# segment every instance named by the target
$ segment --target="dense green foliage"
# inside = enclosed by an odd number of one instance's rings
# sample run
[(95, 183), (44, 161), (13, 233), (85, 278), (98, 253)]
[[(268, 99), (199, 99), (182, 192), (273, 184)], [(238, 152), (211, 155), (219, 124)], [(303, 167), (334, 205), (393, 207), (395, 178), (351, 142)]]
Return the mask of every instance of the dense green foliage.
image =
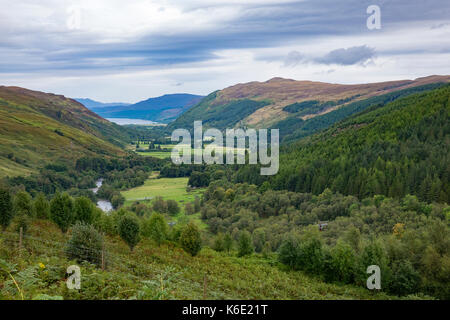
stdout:
[(4, 230), (9, 225), (13, 216), (13, 206), (11, 194), (9, 189), (0, 186), (0, 224)]
[(94, 206), (90, 199), (89, 199), (85, 197), (80, 197), (75, 199), (74, 204), (74, 212), (75, 218), (74, 216), (75, 221), (82, 222), (87, 224), (91, 224), (93, 222), (94, 218)]
[(253, 246), (252, 245), (252, 241), (250, 233), (245, 230), (240, 233), (238, 244), (238, 256), (241, 257), (252, 254), (254, 250)]
[(33, 206), (34, 204), (34, 211), (38, 219), (48, 219), (50, 216), (50, 206), (49, 202), (43, 193), (39, 193), (34, 201)]
[[(300, 119), (303, 113), (301, 112), (295, 113), (291, 116), (272, 125), (272, 128), (279, 128), (281, 139), (283, 143), (294, 142), (301, 138), (309, 136), (319, 131), (327, 128), (338, 122), (367, 109), (381, 107), (395, 100), (415, 93), (429, 91), (440, 87), (444, 85), (443, 83), (435, 83), (396, 91), (362, 100), (349, 103), (333, 111), (305, 120)], [(294, 111), (298, 109), (294, 108), (293, 110), (289, 109), (289, 110)]]
[[(92, 226), (88, 224), (78, 223), (73, 226), (70, 240), (67, 243), (65, 250), (68, 259), (74, 259), (80, 262), (87, 261), (98, 266), (101, 266), (102, 260), (103, 243), (103, 239), (99, 232)], [(104, 257), (106, 252), (103, 252)]]
[(132, 251), (140, 239), (140, 225), (138, 220), (135, 215), (130, 214), (126, 214), (122, 217), (121, 217), (118, 225), (118, 229), (120, 237), (126, 242)]
[(33, 216), (34, 212), (33, 208), (33, 204), (31, 196), (26, 192), (24, 191), (20, 191), (14, 196), (13, 205), (14, 211), (18, 214), (24, 214), (29, 216)]
[(282, 110), (290, 113), (294, 113), (298, 116), (309, 114), (319, 113), (331, 107), (343, 104), (348, 102), (358, 97), (359, 95), (351, 97), (345, 99), (341, 99), (337, 101), (327, 101), (323, 102), (316, 100), (309, 100), (301, 102), (288, 105), (283, 108)]
[[(382, 268), (383, 290), (400, 295), (422, 292), (441, 298), (448, 298), (449, 294), (446, 285), (449, 281), (447, 267), (450, 255), (450, 232), (448, 228), (450, 209), (446, 204), (427, 204), (410, 195), (398, 200), (379, 195), (361, 200), (353, 196), (334, 194), (328, 189), (318, 196), (307, 193), (299, 193), (269, 190), (262, 193), (254, 186), (243, 184), (232, 185), (223, 180), (212, 183), (205, 193), (202, 209), (202, 218), (208, 223), (210, 231), (221, 237), (215, 246), (223, 252), (223, 241), (222, 234), (231, 234), (238, 243), (240, 256), (251, 242), (248, 238), (252, 232), (254, 246), (260, 250), (267, 246), (270, 250), (279, 252), (281, 262), (295, 269), (318, 275), (326, 280), (344, 283), (365, 284), (367, 265), (376, 264)], [(216, 190), (233, 189), (234, 197), (224, 197)], [(325, 221), (327, 226), (321, 232), (318, 223)]]
[(50, 203), (50, 214), (52, 221), (56, 223), (60, 227), (61, 231), (65, 233), (74, 220), (73, 201), (67, 193), (62, 193), (64, 194), (57, 193), (53, 198)]
[(197, 226), (193, 223), (191, 222), (185, 226), (181, 232), (179, 241), (182, 248), (191, 255), (194, 256), (198, 254), (201, 248), (201, 240), (200, 233)]
[(149, 218), (144, 220), (142, 224), (142, 236), (150, 238), (153, 240), (160, 246), (165, 240), (168, 240), (168, 229), (167, 224), (164, 218), (161, 214), (155, 212)]

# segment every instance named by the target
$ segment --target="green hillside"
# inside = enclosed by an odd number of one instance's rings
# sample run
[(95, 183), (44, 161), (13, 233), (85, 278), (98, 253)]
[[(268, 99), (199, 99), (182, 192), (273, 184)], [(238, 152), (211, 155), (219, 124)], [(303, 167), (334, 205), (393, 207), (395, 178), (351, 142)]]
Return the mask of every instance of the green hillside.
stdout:
[[(317, 107), (318, 103), (314, 101), (308, 101), (308, 103), (300, 103), (291, 105), (287, 107), (292, 115), (272, 125), (272, 128), (276, 128), (280, 130), (280, 134), (282, 138), (283, 143), (293, 142), (314, 133), (327, 128), (336, 123), (352, 115), (363, 111), (372, 107), (379, 107), (398, 99), (415, 93), (429, 91), (444, 85), (446, 83), (434, 83), (401, 90), (349, 103), (333, 111), (311, 118), (303, 120), (301, 117), (306, 113), (310, 112), (308, 106)], [(333, 101), (327, 104), (333, 106)], [(324, 103), (318, 107), (323, 108)]]
[(215, 104), (215, 100), (217, 96), (217, 92), (213, 92), (205, 98), (198, 104), (184, 113), (174, 122), (167, 127), (168, 131), (178, 128), (185, 128), (189, 129), (193, 127), (193, 121), (202, 120), (204, 126), (216, 128), (223, 130), (226, 128), (231, 128), (258, 109), (271, 103), (267, 101), (257, 101), (250, 99), (239, 99), (220, 105)]
[(302, 139), (283, 148), (280, 153), (280, 169), (278, 174), (268, 178), (261, 177), (258, 166), (253, 165), (220, 167), (204, 171), (212, 179), (203, 197), (201, 217), (211, 233), (216, 234), (215, 243), (222, 243), (225, 235), (246, 235), (256, 252), (277, 251), (279, 262), (292, 269), (319, 276), (329, 282), (364, 285), (367, 265), (380, 266), (383, 291), (394, 295), (424, 294), (441, 299), (449, 299), (450, 213), (450, 84), (430, 91), (409, 95), (386, 104), (376, 104), (320, 133)]
[(82, 156), (98, 154), (106, 156), (123, 155), (121, 147), (129, 138), (129, 134), (122, 128), (103, 119), (73, 100), (61, 96), (28, 90), (16, 87), (2, 87), (0, 89), (0, 176), (15, 176), (28, 174), (43, 166), (50, 161), (55, 162), (74, 163), (76, 159)]

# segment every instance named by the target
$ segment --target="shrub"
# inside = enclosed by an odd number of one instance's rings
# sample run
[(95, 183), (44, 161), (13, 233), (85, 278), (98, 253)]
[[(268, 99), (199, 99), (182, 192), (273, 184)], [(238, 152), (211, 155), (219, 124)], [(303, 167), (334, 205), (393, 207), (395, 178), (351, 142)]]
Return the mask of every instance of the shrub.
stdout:
[(184, 211), (186, 215), (191, 215), (195, 213), (194, 207), (192, 203), (189, 202), (185, 204), (185, 206)]
[(17, 214), (15, 218), (16, 227), (16, 231), (19, 232), (22, 227), (22, 232), (24, 235), (27, 231), (29, 227), (30, 223), (30, 218), (27, 214), (20, 212), (22, 213)]
[(225, 250), (224, 239), (224, 235), (221, 233), (219, 233), (216, 237), (214, 241), (213, 248), (216, 251), (220, 252)]
[(15, 195), (13, 204), (14, 210), (17, 214), (25, 214), (29, 216), (33, 216), (33, 205), (31, 196), (26, 192), (24, 191), (20, 191), (22, 192), (19, 192)]
[(173, 226), (170, 231), (170, 235), (169, 235), (171, 240), (175, 242), (179, 242), (180, 241), (180, 237), (183, 230), (183, 228), (182, 226), (177, 224), (178, 225)]
[(13, 216), (13, 206), (11, 196), (9, 189), (4, 188), (0, 187), (0, 224), (4, 230), (5, 228), (9, 226), (9, 225)]
[(153, 201), (153, 210), (160, 213), (167, 213), (168, 207), (166, 201), (164, 201), (162, 197), (156, 197)]
[(118, 233), (118, 225), (115, 220), (113, 216), (114, 215), (108, 215), (102, 212), (99, 215), (98, 219), (95, 220), (94, 224), (97, 229), (106, 234), (112, 236), (116, 236)]
[(94, 206), (90, 199), (85, 197), (80, 197), (75, 199), (74, 203), (74, 207), (75, 221), (78, 221), (90, 224), (93, 222), (94, 214)]
[(51, 218), (60, 228), (63, 233), (67, 232), (69, 227), (73, 221), (73, 201), (68, 194), (64, 193), (64, 194), (57, 193), (51, 201), (50, 204), (50, 212)]
[(180, 212), (180, 208), (178, 204), (175, 200), (167, 200), (167, 210), (170, 215), (175, 215), (179, 213)]
[(319, 239), (313, 238), (306, 241), (306, 242), (300, 245), (300, 255), (299, 259), (300, 267), (304, 270), (311, 273), (315, 274), (319, 274), (322, 272), (324, 264), (324, 257), (322, 249), (322, 245)]
[(253, 231), (252, 240), (253, 238), (253, 243), (256, 252), (262, 252), (264, 245), (266, 241), (266, 237), (265, 230), (262, 228), (258, 228)]
[(194, 212), (196, 213), (200, 211), (201, 207), (201, 202), (199, 197), (197, 196), (195, 196), (194, 205)]
[(118, 227), (119, 234), (122, 239), (126, 242), (132, 251), (133, 249), (139, 241), (140, 227), (139, 222), (136, 216), (130, 213), (128, 213), (121, 218)]
[(131, 207), (131, 209), (137, 216), (141, 217), (145, 215), (146, 213), (151, 211), (144, 203), (134, 202)]
[(143, 236), (150, 238), (156, 242), (159, 245), (164, 241), (168, 239), (168, 229), (167, 224), (164, 218), (161, 214), (157, 213), (153, 213), (150, 218), (145, 220), (142, 227), (142, 232)]
[(47, 199), (43, 193), (39, 193), (34, 202), (34, 210), (37, 218), (40, 219), (48, 219), (50, 216), (50, 205)]
[(205, 172), (199, 172), (196, 171), (192, 172), (190, 177), (188, 181), (188, 186), (195, 187), (193, 188), (200, 187), (204, 187), (208, 186), (210, 179), (209, 174)]
[(114, 194), (111, 199), (111, 203), (114, 208), (115, 209), (116, 209), (122, 206), (125, 202), (125, 198), (119, 193), (115, 194)]
[(240, 257), (252, 254), (254, 250), (250, 233), (247, 231), (243, 231), (240, 235), (238, 243), (238, 256)]
[(381, 287), (386, 288), (390, 278), (390, 269), (387, 263), (387, 258), (384, 249), (380, 243), (376, 241), (370, 241), (363, 249), (361, 254), (359, 258), (359, 269), (356, 275), (356, 280), (358, 284), (365, 284), (368, 277), (366, 271), (368, 266), (372, 265), (376, 265), (380, 267), (381, 273)]
[(293, 269), (297, 269), (298, 267), (299, 246), (299, 242), (293, 237), (291, 236), (282, 241), (284, 242), (280, 245), (278, 258), (281, 263), (286, 265)]
[(198, 253), (201, 249), (201, 238), (200, 233), (197, 226), (193, 223), (191, 222), (185, 226), (182, 231), (180, 235), (180, 239), (179, 240), (181, 245), (184, 250), (193, 256), (197, 255)]
[(332, 248), (331, 255), (331, 269), (330, 271), (334, 278), (334, 280), (341, 281), (345, 283), (353, 283), (354, 274), (356, 263), (356, 258), (353, 249), (347, 244), (343, 243), (339, 241), (336, 246)]
[(83, 261), (87, 261), (96, 265), (100, 266), (102, 261), (103, 239), (100, 233), (92, 226), (81, 222), (77, 222), (72, 229), (72, 235), (66, 245), (65, 252), (69, 259), (75, 259), (80, 262)]
[(410, 294), (417, 293), (420, 283), (420, 276), (418, 272), (414, 268), (410, 261), (404, 260), (402, 261), (396, 261), (392, 267), (392, 277), (389, 286), (389, 292), (398, 295), (405, 295)]
[(228, 252), (232, 249), (233, 245), (233, 240), (230, 234), (228, 233), (224, 235), (223, 243), (224, 247), (224, 250)]

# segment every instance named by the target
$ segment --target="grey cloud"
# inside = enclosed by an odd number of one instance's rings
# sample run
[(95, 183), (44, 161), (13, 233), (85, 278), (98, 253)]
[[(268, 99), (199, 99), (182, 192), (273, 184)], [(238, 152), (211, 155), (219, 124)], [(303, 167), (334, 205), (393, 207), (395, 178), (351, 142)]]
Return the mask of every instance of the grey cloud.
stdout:
[(333, 50), (321, 57), (308, 57), (297, 51), (291, 51), (284, 59), (284, 67), (295, 67), (300, 64), (305, 64), (312, 63), (330, 65), (334, 64), (346, 66), (352, 65), (359, 64), (363, 65), (368, 62), (375, 57), (376, 52), (374, 48), (368, 47), (367, 45), (357, 46), (347, 48), (341, 48)]
[(315, 59), (316, 62), (329, 65), (332, 64), (344, 65), (345, 66), (359, 64), (363, 64), (367, 62), (372, 59), (375, 55), (375, 49), (364, 45), (362, 46), (356, 46), (348, 48), (342, 48), (334, 50), (330, 52), (324, 56), (320, 58)]
[[(366, 23), (367, 16), (366, 9), (374, 1), (362, 0), (348, 0), (340, 2), (333, 0), (306, 0), (292, 3), (247, 4), (243, 6), (242, 12), (231, 21), (224, 22), (210, 30), (203, 30), (187, 33), (182, 31), (168, 34), (148, 34), (125, 43), (98, 43), (93, 37), (61, 32), (48, 32), (44, 30), (18, 30), (7, 28), (6, 22), (0, 21), (0, 27), (4, 28), (0, 42), (0, 72), (37, 72), (57, 70), (95, 70), (137, 67), (161, 66), (205, 61), (217, 58), (215, 52), (219, 50), (270, 47), (274, 47), (298, 42), (307, 39), (317, 39), (337, 35), (358, 35), (367, 32)], [(382, 17), (382, 29), (388, 29), (400, 25), (409, 25), (426, 20), (447, 20), (450, 15), (450, 2), (441, 0), (420, 1), (416, 0), (398, 0), (381, 3)], [(284, 60), (285, 67), (293, 67), (303, 62), (349, 65), (368, 62), (374, 55), (374, 50), (365, 46), (343, 49), (337, 49), (320, 58), (310, 58), (305, 60), (300, 52), (291, 52)], [(199, 1), (185, 1), (192, 6), (187, 11), (209, 6)], [(19, 62), (10, 52), (13, 50), (22, 54)]]
[(289, 67), (294, 67), (301, 63), (305, 61), (305, 56), (299, 52), (297, 51), (291, 51), (287, 56), (285, 59), (284, 64), (284, 66)]

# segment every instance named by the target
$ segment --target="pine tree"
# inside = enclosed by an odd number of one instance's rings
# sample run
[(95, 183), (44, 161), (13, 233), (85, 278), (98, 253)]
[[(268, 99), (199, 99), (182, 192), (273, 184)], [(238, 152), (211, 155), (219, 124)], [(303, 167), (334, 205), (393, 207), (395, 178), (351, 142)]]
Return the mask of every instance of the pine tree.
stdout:
[(238, 256), (240, 257), (252, 254), (254, 250), (250, 233), (247, 231), (243, 231), (240, 235), (238, 245)]
[(68, 229), (74, 219), (73, 206), (73, 202), (69, 195), (65, 193), (63, 194), (57, 193), (51, 201), (50, 206), (50, 212), (51, 218), (60, 228), (63, 233), (67, 232)]
[(120, 237), (127, 243), (132, 252), (135, 246), (136, 246), (140, 239), (139, 235), (140, 231), (140, 227), (139, 222), (136, 216), (130, 213), (127, 213), (120, 219), (118, 228)]
[(10, 223), (13, 216), (13, 207), (11, 195), (9, 189), (1, 187), (0, 188), (0, 224), (4, 230), (8, 227)]

